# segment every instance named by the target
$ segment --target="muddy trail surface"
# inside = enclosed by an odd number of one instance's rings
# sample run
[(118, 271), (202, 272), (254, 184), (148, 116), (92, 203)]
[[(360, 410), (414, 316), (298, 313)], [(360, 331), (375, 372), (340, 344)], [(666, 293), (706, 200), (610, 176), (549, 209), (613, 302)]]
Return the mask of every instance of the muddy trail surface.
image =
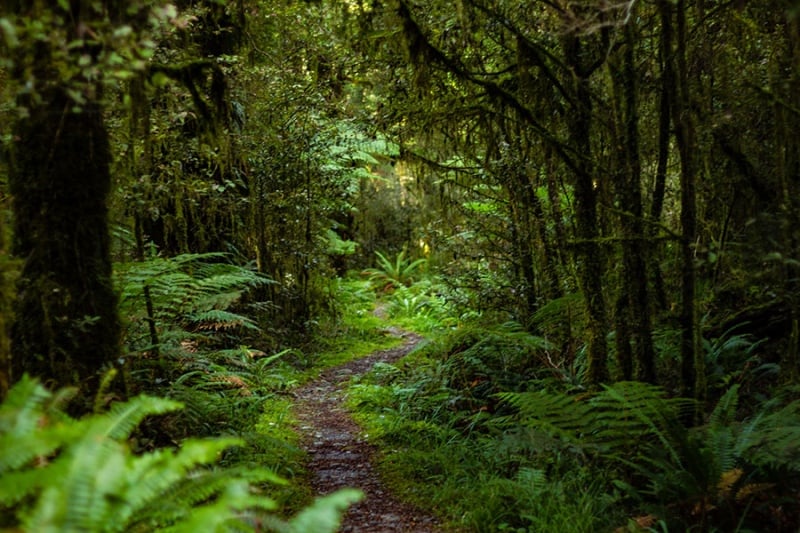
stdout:
[(362, 438), (360, 429), (352, 419), (344, 406), (344, 387), (352, 377), (366, 373), (378, 362), (393, 363), (408, 353), (423, 339), (414, 334), (390, 328), (390, 333), (402, 337), (405, 343), (396, 348), (375, 352), (367, 356), (327, 370), (316, 379), (296, 391), (295, 412), (303, 438), (303, 446), (310, 456), (308, 468), (311, 473), (311, 485), (317, 495), (324, 495), (346, 487), (358, 488), (364, 492), (365, 499), (352, 506), (345, 516), (340, 532), (369, 533), (427, 533), (440, 532), (436, 519), (397, 499), (381, 481), (372, 460), (377, 450)]

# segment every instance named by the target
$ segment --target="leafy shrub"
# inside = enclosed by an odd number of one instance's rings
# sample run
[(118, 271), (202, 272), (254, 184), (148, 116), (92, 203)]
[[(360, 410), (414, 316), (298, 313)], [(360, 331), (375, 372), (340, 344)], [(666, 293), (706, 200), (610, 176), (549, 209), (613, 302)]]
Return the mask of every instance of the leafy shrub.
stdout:
[(531, 380), (536, 379), (542, 362), (547, 360), (547, 355), (550, 345), (546, 340), (529, 334), (518, 324), (509, 322), (495, 327), (467, 326), (448, 333), (421, 349), (419, 354), (428, 358), (427, 366), (423, 365), (419, 370), (421, 395), (427, 391), (444, 388), (450, 391), (450, 402), (454, 409), (473, 413), (480, 410), (493, 412), (497, 406), (495, 394), (504, 391), (523, 390)]
[(449, 305), (441, 298), (439, 293), (442, 286), (434, 277), (430, 276), (407, 287), (403, 286), (398, 287), (386, 298), (388, 315), (404, 327), (423, 333), (434, 332), (445, 327), (454, 325), (456, 321), (452, 316), (452, 311)]
[[(764, 403), (739, 409), (740, 384), (727, 388), (702, 426), (686, 426), (696, 406), (689, 400), (668, 397), (663, 389), (639, 382), (620, 382), (593, 393), (571, 387), (548, 358), (550, 344), (514, 325), (463, 328), (438, 338), (394, 365), (383, 365), (351, 386), (350, 400), (370, 435), (386, 449), (381, 467), (399, 488), (420, 503), (443, 512), (460, 531), (608, 531), (629, 521), (630, 532), (653, 526), (665, 530), (793, 530), (799, 522), (800, 464), (797, 451), (800, 440), (800, 406), (795, 389)], [(733, 353), (750, 358), (752, 344), (744, 343)]]
[(269, 497), (268, 484), (285, 483), (273, 473), (263, 468), (229, 469), (210, 468), (224, 450), (242, 444), (239, 439), (185, 440), (179, 449), (160, 449), (138, 455), (132, 452), (126, 441), (145, 416), (163, 414), (180, 408), (180, 403), (142, 395), (124, 403), (113, 404), (109, 412), (74, 420), (63, 413), (58, 406), (70, 394), (64, 390), (53, 396), (34, 380), (24, 377), (10, 392), (0, 409), (0, 503), (2, 526), (34, 532), (167, 531), (256, 531), (303, 532), (309, 531), (332, 532), (338, 527), (342, 510), (360, 497), (357, 491), (343, 491), (324, 499), (287, 522), (277, 519), (275, 502)]

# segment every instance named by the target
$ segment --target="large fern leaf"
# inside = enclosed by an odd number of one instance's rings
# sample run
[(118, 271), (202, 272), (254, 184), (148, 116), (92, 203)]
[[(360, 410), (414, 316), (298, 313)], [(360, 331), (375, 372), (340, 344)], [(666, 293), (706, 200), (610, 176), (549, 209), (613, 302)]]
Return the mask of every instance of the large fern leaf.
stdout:
[[(248, 516), (275, 510), (275, 502), (254, 489), (254, 485), (281, 481), (267, 469), (252, 468), (247, 470), (208, 469), (227, 448), (244, 443), (238, 439), (188, 440), (177, 450), (161, 450), (134, 456), (125, 440), (144, 416), (168, 412), (180, 406), (177, 402), (143, 396), (115, 406), (107, 413), (92, 415), (78, 421), (48, 414), (50, 393), (25, 378), (10, 394), (11, 402), (0, 406), (0, 424), (4, 445), (11, 447), (17, 443), (29, 445), (33, 451), (46, 450), (47, 456), (5, 461), (6, 470), (0, 473), (0, 509), (6, 517), (3, 523), (18, 526), (21, 530), (58, 533), (173, 530), (178, 531), (253, 531), (264, 519), (249, 520)], [(47, 444), (36, 446), (35, 441), (43, 435)], [(268, 520), (280, 525), (278, 517), (272, 516)], [(25, 417), (37, 422), (30, 425)]]

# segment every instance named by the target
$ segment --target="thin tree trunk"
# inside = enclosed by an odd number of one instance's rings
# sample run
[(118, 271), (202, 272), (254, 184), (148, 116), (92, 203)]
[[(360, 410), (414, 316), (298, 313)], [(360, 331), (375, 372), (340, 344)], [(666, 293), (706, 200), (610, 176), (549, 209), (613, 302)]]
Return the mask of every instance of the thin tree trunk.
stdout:
[[(798, 93), (800, 85), (800, 22), (795, 17), (785, 22), (786, 42), (784, 69), (792, 74), (786, 89), (787, 93), (786, 100), (794, 109), (788, 110), (784, 103), (775, 103), (775, 113), (776, 137), (783, 141), (783, 146), (776, 150), (778, 174), (780, 181), (780, 209), (782, 217), (782, 238), (785, 258), (797, 258), (800, 246), (797, 239), (798, 217), (798, 202), (797, 177), (800, 172), (800, 144), (793, 126), (797, 123), (796, 111), (800, 105), (800, 97)], [(781, 367), (782, 379), (786, 382), (795, 383), (800, 380), (800, 297), (798, 293), (800, 270), (795, 263), (787, 260), (784, 264), (784, 292), (789, 304), (791, 330)]]
[[(157, 360), (160, 355), (160, 342), (157, 329), (153, 301), (149, 284), (145, 283), (143, 287), (143, 295), (145, 303), (146, 313), (146, 319), (151, 346), (149, 351)], [(145, 261), (145, 246), (143, 233), (140, 214), (138, 212), (134, 214), (134, 230), (136, 245), (136, 257), (138, 261)]]
[(520, 322), (528, 324), (537, 307), (536, 275), (534, 267), (534, 256), (531, 236), (532, 222), (529, 211), (530, 205), (526, 200), (528, 184), (526, 175), (518, 170), (510, 170), (516, 178), (516, 183), (512, 183), (509, 189), (509, 198), (512, 221), (514, 229), (514, 244), (516, 260), (518, 264), (519, 278), (522, 292), (524, 308)]
[[(130, 87), (133, 104), (131, 108), (128, 148), (128, 155), (129, 170), (134, 180), (139, 174), (152, 174), (152, 144), (150, 128), (151, 109), (146, 97), (143, 77), (138, 77), (132, 82)], [(149, 352), (158, 360), (160, 353), (160, 342), (156, 325), (153, 301), (149, 284), (145, 283), (143, 287), (143, 294), (146, 311), (146, 319), (151, 347)], [(137, 260), (142, 262), (146, 259), (144, 233), (142, 225), (142, 211), (135, 206), (133, 215), (134, 221), (135, 252)], [(141, 132), (144, 142), (142, 162), (136, 158), (135, 140)], [(140, 119), (140, 111), (144, 112)]]
[(655, 384), (655, 355), (652, 337), (652, 327), (647, 266), (645, 259), (645, 249), (641, 184), (641, 167), (639, 134), (638, 91), (634, 52), (635, 38), (631, 23), (625, 27), (626, 43), (623, 62), (625, 139), (626, 177), (623, 210), (630, 214), (628, 220), (624, 222), (625, 232), (630, 238), (623, 244), (624, 261), (631, 286), (630, 303), (635, 339), (635, 353), (637, 364), (637, 379)]
[(592, 387), (609, 380), (608, 351), (605, 335), (606, 321), (606, 309), (602, 286), (603, 265), (601, 248), (598, 242), (597, 196), (593, 181), (590, 134), (592, 119), (592, 103), (587, 72), (583, 64), (581, 37), (571, 36), (565, 40), (566, 63), (573, 69), (575, 83), (575, 104), (569, 126), (570, 141), (575, 152), (580, 155), (576, 161), (574, 188), (577, 238), (576, 255), (579, 278), (587, 312), (586, 338), (587, 348), (587, 384)]
[(563, 213), (561, 209), (561, 193), (558, 173), (556, 172), (553, 154), (551, 149), (545, 147), (545, 162), (548, 198), (550, 209), (550, 215), (553, 222), (555, 233), (555, 253), (557, 254), (558, 262), (566, 270), (565, 281), (570, 290), (574, 290), (575, 284), (575, 275), (569, 260), (567, 250), (569, 249), (567, 239)]
[(703, 362), (697, 349), (698, 337), (695, 302), (696, 294), (696, 275), (694, 263), (694, 246), (696, 239), (696, 193), (694, 152), (696, 148), (694, 128), (688, 103), (688, 91), (686, 5), (685, 0), (678, 0), (675, 11), (677, 16), (674, 33), (671, 2), (661, 2), (663, 39), (673, 57), (673, 61), (666, 61), (667, 68), (665, 72), (670, 84), (670, 100), (677, 147), (680, 158), (681, 212), (680, 217), (682, 236), (680, 247), (681, 271), (681, 308), (679, 318), (682, 333), (681, 340), (681, 369), (683, 394), (688, 397), (704, 397), (705, 391)]
[(537, 195), (532, 184), (527, 190), (529, 193), (529, 202), (541, 245), (544, 264), (544, 272), (546, 280), (546, 293), (544, 296), (549, 300), (560, 298), (563, 294), (558, 276), (555, 253), (550, 238), (547, 233), (546, 229), (544, 212), (541, 200)]
[(11, 379), (10, 320), (12, 315), (13, 283), (11, 277), (13, 270), (11, 263), (8, 241), (9, 232), (6, 227), (5, 206), (0, 202), (0, 402), (4, 399), (10, 387)]
[[(661, 64), (662, 76), (660, 91), (658, 136), (657, 145), (658, 158), (650, 212), (650, 218), (653, 223), (648, 233), (651, 238), (656, 236), (658, 227), (655, 223), (660, 221), (662, 216), (666, 189), (666, 179), (669, 156), (671, 113), (670, 99), (671, 85), (670, 74), (672, 69), (666, 63), (671, 60), (670, 43), (666, 41), (666, 36), (662, 38), (659, 55)], [(648, 257), (654, 293), (655, 304), (658, 310), (665, 311), (668, 306), (663, 277), (658, 259), (661, 246), (654, 242), (648, 251)]]
[(618, 376), (615, 376), (620, 380), (631, 380), (633, 377), (633, 351), (631, 345), (631, 332), (630, 325), (631, 321), (630, 302), (630, 294), (628, 288), (625, 284), (625, 273), (628, 269), (624, 269), (620, 282), (621, 286), (615, 305), (614, 321), (615, 333), (614, 339), (616, 352), (616, 358), (618, 370)]

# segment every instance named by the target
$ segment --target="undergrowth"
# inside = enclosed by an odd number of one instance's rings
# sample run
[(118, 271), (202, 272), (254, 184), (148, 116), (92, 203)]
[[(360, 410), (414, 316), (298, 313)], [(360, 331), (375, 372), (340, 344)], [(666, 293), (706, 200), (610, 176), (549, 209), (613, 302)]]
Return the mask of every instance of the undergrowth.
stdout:
[(443, 515), (449, 526), (458, 531), (572, 532), (625, 531), (794, 531), (797, 525), (800, 472), (796, 442), (800, 442), (800, 403), (791, 389), (780, 390), (770, 399), (755, 405), (748, 392), (746, 410), (738, 407), (747, 379), (729, 385), (707, 410), (708, 418), (699, 426), (684, 425), (694, 411), (692, 402), (669, 397), (663, 389), (642, 383), (620, 382), (593, 393), (575, 387), (566, 373), (553, 366), (550, 343), (511, 324), (491, 326), (473, 324), (443, 335), (393, 365), (381, 365), (351, 385), (348, 402), (367, 434), (382, 448), (381, 470), (401, 494)]
[(279, 508), (267, 487), (285, 482), (272, 471), (260, 465), (214, 467), (223, 451), (244, 445), (243, 440), (234, 438), (186, 439), (180, 445), (139, 452), (131, 448), (131, 435), (146, 416), (165, 414), (180, 409), (181, 405), (174, 401), (141, 395), (126, 402), (115, 402), (108, 411), (89, 415), (77, 420), (66, 415), (61, 407), (72, 392), (64, 389), (53, 394), (25, 375), (10, 391), (0, 410), (0, 527), (22, 531), (41, 532), (171, 531), (176, 532), (214, 531), (271, 531), (279, 533), (334, 532), (338, 527), (342, 511), (360, 497), (357, 491), (346, 490), (320, 500), (284, 521), (276, 512)]
[(375, 295), (367, 281), (330, 281), (331, 313), (314, 324), (316, 335), (302, 345), (286, 346), (253, 318), (270, 303), (258, 301), (261, 287), (272, 282), (245, 266), (233, 265), (225, 254), (197, 254), (168, 258), (157, 257), (142, 263), (118, 266), (118, 283), (122, 289), (121, 308), (127, 322), (125, 341), (129, 349), (127, 372), (130, 391), (157, 395), (180, 401), (184, 408), (144, 422), (131, 441), (135, 451), (145, 452), (193, 437), (235, 436), (243, 444), (226, 450), (221, 459), (222, 466), (248, 469), (266, 467), (292, 482), (271, 486), (268, 494), (284, 517), (299, 512), (311, 503), (314, 496), (305, 481), (305, 452), (301, 449), (291, 408), (291, 390), (317, 376), (321, 370), (402, 342), (385, 329), (385, 323), (373, 314)]

